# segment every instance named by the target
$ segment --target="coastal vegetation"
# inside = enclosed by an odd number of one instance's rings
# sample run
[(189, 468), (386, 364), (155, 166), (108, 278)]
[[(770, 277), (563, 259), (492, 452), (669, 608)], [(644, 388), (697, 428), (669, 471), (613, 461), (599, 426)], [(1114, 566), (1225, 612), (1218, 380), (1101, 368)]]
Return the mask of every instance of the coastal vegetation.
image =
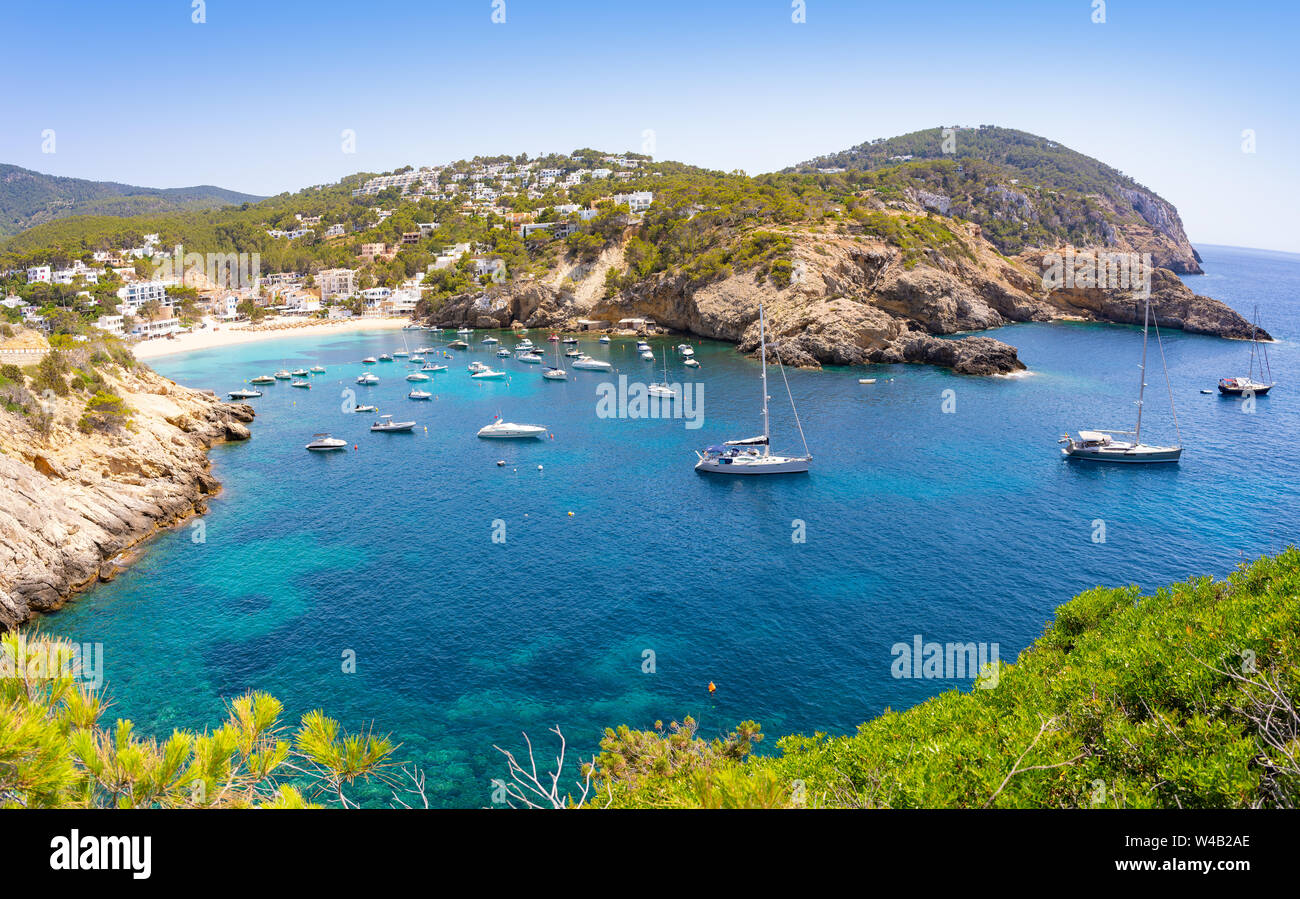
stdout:
[(1093, 588), (1060, 607), (1040, 638), (983, 685), (944, 693), (904, 712), (887, 710), (849, 736), (791, 735), (778, 740), (779, 755), (739, 757), (758, 727), (748, 722), (724, 741), (707, 743), (693, 736), (694, 729), (607, 730), (597, 764), (592, 805), (615, 807), (818, 807), (1195, 808), (1294, 807), (1300, 800), (1300, 711), (1300, 550), (1293, 548), (1239, 567), (1225, 580), (1198, 578), (1142, 595), (1136, 587)]
[[(1011, 663), (986, 672), (973, 689), (947, 691), (907, 711), (886, 710), (850, 735), (789, 735), (778, 740), (776, 755), (754, 754), (765, 736), (752, 720), (708, 740), (694, 717), (644, 730), (622, 726), (605, 731), (598, 755), (582, 768), (576, 791), (564, 791), (558, 777), (523, 765), (503, 749), (512, 778), (505, 801), (512, 805), (607, 808), (732, 808), (1003, 807), (1007, 808), (1294, 807), (1300, 799), (1300, 709), (1300, 550), (1293, 548), (1240, 566), (1225, 579), (1197, 578), (1143, 595), (1136, 587), (1094, 588), (1060, 607), (1040, 638)], [(396, 745), (371, 733), (345, 734), (318, 710), (306, 715), (292, 734), (280, 726), (281, 705), (265, 694), (247, 694), (229, 703), (227, 720), (206, 732), (178, 731), (162, 742), (138, 737), (129, 721), (101, 725), (105, 700), (58, 664), (73, 652), (66, 643), (10, 633), (0, 643), (0, 660), (11, 660), (0, 685), (0, 806), (260, 806), (351, 805), (355, 784), (371, 779), (422, 798), (423, 774), (395, 767)]]

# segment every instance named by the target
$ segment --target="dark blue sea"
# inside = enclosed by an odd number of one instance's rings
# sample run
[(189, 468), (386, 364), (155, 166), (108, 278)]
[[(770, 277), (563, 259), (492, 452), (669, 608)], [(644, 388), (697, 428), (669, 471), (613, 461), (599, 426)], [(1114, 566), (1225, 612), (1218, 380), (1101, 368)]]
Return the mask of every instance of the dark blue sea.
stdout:
[[(1073, 323), (1015, 325), (992, 334), (1017, 347), (1031, 375), (976, 379), (918, 365), (786, 372), (815, 464), (808, 476), (728, 479), (694, 473), (694, 448), (761, 432), (759, 366), (721, 343), (697, 343), (698, 370), (684, 369), (668, 338), (669, 379), (703, 384), (702, 428), (678, 419), (629, 420), (597, 415), (597, 387), (611, 375), (571, 370), (567, 383), (543, 382), (539, 368), (508, 360), (509, 381), (472, 382), (464, 368), (471, 359), (499, 362), (477, 341), (430, 384), (433, 401), (408, 401), (403, 360), (372, 366), (382, 384), (355, 388), (362, 357), (433, 341), (426, 334), (394, 331), (274, 341), (156, 361), (155, 368), (181, 383), (224, 393), (274, 369), (326, 365), (311, 391), (265, 387), (251, 441), (214, 448), (213, 469), (225, 488), (204, 519), (204, 543), (188, 524), (157, 538), (134, 567), (40, 622), (43, 630), (104, 646), (111, 711), (154, 736), (217, 722), (225, 698), (256, 688), (283, 699), (290, 719), (319, 706), (351, 728), (372, 727), (401, 741), (399, 760), (424, 767), (435, 804), (483, 807), (506, 766), (493, 745), (520, 749), (525, 730), (540, 748), (558, 724), (576, 752), (590, 756), (604, 728), (696, 716), (706, 736), (755, 718), (767, 733), (848, 732), (887, 707), (902, 709), (968, 680), (894, 679), (892, 645), (914, 639), (997, 644), (1006, 662), (1037, 637), (1057, 606), (1094, 584), (1155, 586), (1199, 575), (1222, 576), (1242, 561), (1295, 542), (1300, 531), (1300, 351), (1300, 255), (1202, 246), (1207, 275), (1185, 278), (1192, 288), (1259, 317), (1280, 342), (1268, 347), (1277, 389), (1254, 406), (1200, 391), (1247, 369), (1249, 344), (1162, 331), (1184, 454), (1179, 466), (1097, 467), (1063, 461), (1056, 440), (1069, 429), (1133, 427), (1141, 346), (1139, 328)], [(1173, 441), (1176, 431), (1154, 339), (1143, 438)], [(581, 345), (636, 383), (658, 379), (662, 362), (643, 362), (626, 339)], [(802, 449), (779, 369), (769, 370), (774, 449)], [(369, 434), (370, 416), (342, 412), (347, 389), (418, 426), (412, 435)], [(496, 416), (547, 426), (553, 439), (486, 442), (474, 434)], [(357, 448), (325, 456), (303, 449), (318, 430), (343, 438)], [(347, 651), (355, 652), (356, 673), (342, 672)]]

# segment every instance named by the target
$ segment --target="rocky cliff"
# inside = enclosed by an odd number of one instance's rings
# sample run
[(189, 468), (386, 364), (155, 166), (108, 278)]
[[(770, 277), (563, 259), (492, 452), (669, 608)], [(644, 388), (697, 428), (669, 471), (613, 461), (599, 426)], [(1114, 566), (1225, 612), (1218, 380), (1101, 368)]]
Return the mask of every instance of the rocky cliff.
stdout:
[(15, 627), (33, 614), (58, 608), (69, 596), (115, 574), (123, 553), (158, 531), (205, 509), (205, 501), (221, 489), (210, 473), (206, 450), (219, 441), (248, 439), (252, 408), (224, 403), (213, 396), (181, 387), (140, 365), (128, 370), (112, 364), (97, 368), (105, 386), (124, 401), (128, 419), (110, 432), (81, 428), (87, 396), (75, 391), (63, 398), (47, 394), (48, 419), (33, 406), (27, 415), (0, 409), (0, 597), (0, 630)]
[[(1019, 322), (1081, 319), (1140, 324), (1142, 298), (1130, 289), (1047, 289), (1041, 251), (1006, 258), (984, 239), (979, 225), (945, 219), (957, 238), (943, 247), (904, 250), (880, 238), (855, 233), (828, 233), (793, 227), (780, 230), (791, 242), (791, 277), (788, 285), (752, 271), (734, 271), (702, 284), (680, 271), (659, 274), (610, 293), (603, 288), (605, 273), (622, 265), (620, 249), (611, 247), (595, 264), (562, 263), (548, 279), (509, 284), (451, 298), (436, 308), (422, 307), (418, 314), (430, 322), (487, 328), (512, 326), (574, 328), (580, 318), (609, 321), (642, 316), (675, 331), (734, 342), (745, 352), (758, 348), (758, 304), (767, 310), (771, 345), (784, 362), (801, 366), (908, 362), (945, 366), (965, 374), (1000, 374), (1023, 369), (1015, 348), (990, 337), (954, 336)], [(1251, 324), (1221, 302), (1195, 294), (1172, 273), (1158, 268), (1152, 278), (1152, 310), (1160, 326), (1232, 338), (1249, 338)]]

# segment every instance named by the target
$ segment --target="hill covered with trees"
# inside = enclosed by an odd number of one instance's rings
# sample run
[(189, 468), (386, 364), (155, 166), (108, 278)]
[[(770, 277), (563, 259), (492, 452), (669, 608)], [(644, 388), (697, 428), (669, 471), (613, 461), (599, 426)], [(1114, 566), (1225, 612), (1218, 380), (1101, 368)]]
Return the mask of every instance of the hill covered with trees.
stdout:
[(7, 164), (0, 164), (0, 236), (17, 233), (32, 226), (68, 216), (83, 215), (111, 216), (120, 218), (190, 209), (207, 209), (227, 205), (258, 201), (259, 197), (209, 185), (177, 188), (153, 188), (49, 175)]

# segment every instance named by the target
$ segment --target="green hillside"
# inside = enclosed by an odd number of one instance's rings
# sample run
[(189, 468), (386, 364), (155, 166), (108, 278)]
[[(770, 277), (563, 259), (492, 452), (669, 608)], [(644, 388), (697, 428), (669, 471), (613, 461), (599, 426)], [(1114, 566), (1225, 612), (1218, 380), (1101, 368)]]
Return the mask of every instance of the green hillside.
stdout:
[(14, 234), (32, 226), (72, 215), (91, 215), (125, 217), (194, 209), (203, 209), (254, 201), (261, 198), (209, 185), (161, 189), (48, 175), (11, 165), (0, 164), (0, 235)]

